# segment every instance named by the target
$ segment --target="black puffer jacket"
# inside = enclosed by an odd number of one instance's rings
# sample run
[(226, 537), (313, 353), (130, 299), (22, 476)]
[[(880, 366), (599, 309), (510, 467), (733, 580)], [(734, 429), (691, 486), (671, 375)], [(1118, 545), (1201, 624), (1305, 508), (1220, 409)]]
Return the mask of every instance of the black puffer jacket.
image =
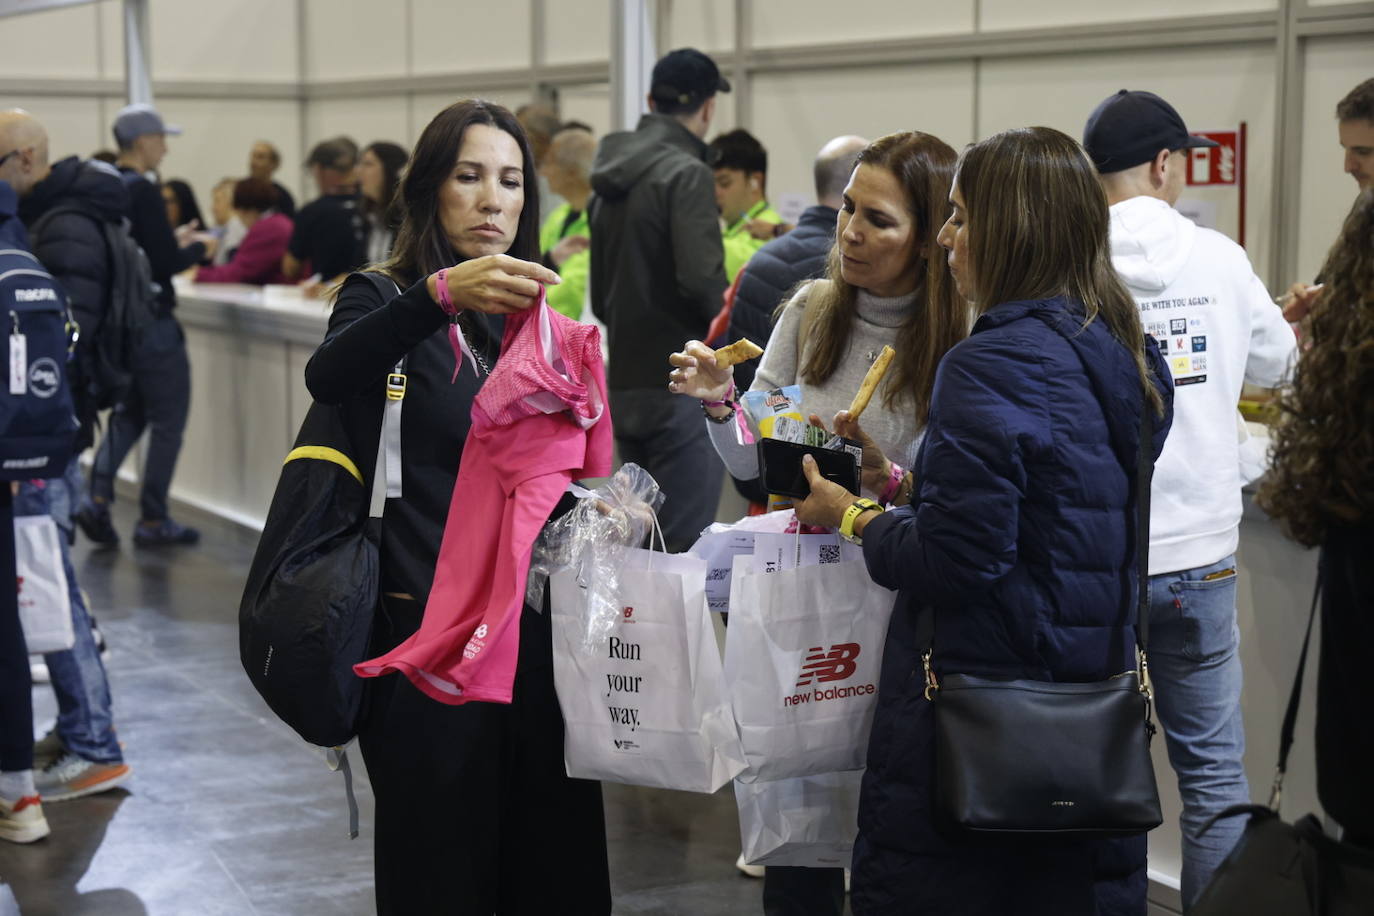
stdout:
[[(99, 223), (122, 223), (129, 199), (125, 185), (115, 168), (95, 160), (83, 162), (73, 155), (54, 164), (48, 177), (34, 186), (20, 204), (19, 216), (32, 233), (32, 251), (69, 294), (72, 312), (81, 330), (73, 367), (72, 389), (77, 398), (76, 410), (83, 427), (78, 446), (87, 446), (94, 408), (86, 394), (87, 386), (80, 367), (89, 364), (89, 356), (109, 303), (111, 281), (109, 256)], [(80, 212), (58, 214), (43, 224), (41, 233), (32, 232), (46, 213), (58, 208), (74, 208)]]
[(652, 113), (642, 117), (635, 131), (609, 134), (601, 143), (591, 177), (594, 194), (588, 209), (592, 236), (598, 240), (591, 250), (590, 295), (593, 313), (608, 326), (608, 384), (611, 389), (652, 388), (666, 390), (667, 358), (688, 340), (703, 338), (728, 286), (712, 173), (704, 161), (706, 145), (674, 118)]

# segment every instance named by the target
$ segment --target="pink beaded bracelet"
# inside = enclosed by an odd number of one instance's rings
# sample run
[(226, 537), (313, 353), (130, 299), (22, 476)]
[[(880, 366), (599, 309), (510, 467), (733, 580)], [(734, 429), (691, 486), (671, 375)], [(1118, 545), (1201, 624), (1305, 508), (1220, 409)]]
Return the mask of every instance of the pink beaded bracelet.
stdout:
[(891, 469), (888, 482), (880, 498), (879, 502), (885, 505), (889, 504), (896, 495), (899, 490), (906, 473), (904, 469), (895, 462), (891, 462)]
[(717, 401), (702, 401), (703, 406), (708, 408), (713, 407), (735, 407), (734, 396), (736, 392), (735, 386), (732, 379), (723, 398)]

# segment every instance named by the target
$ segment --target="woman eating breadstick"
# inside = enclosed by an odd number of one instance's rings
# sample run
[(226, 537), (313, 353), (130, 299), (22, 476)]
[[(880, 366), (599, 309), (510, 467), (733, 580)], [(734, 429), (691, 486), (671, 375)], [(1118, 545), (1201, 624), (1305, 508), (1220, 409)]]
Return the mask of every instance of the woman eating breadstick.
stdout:
[[(968, 335), (971, 311), (950, 280), (935, 236), (949, 212), (948, 195), (957, 153), (939, 138), (915, 130), (886, 135), (862, 150), (845, 190), (825, 279), (805, 282), (781, 309), (750, 390), (769, 390), (796, 384), (802, 388), (803, 407), (818, 426), (822, 417), (834, 417), (838, 427), (852, 429), (846, 410), (885, 346), (896, 352), (865, 416), (864, 429), (891, 460), (865, 461), (861, 486), (886, 503), (898, 496), (926, 422), (936, 366), (946, 351)], [(742, 481), (759, 477), (755, 448), (745, 441), (735, 420), (737, 400), (731, 369), (718, 367), (713, 350), (699, 341), (690, 341), (670, 358), (670, 390), (701, 399), (713, 443), (730, 473)]]

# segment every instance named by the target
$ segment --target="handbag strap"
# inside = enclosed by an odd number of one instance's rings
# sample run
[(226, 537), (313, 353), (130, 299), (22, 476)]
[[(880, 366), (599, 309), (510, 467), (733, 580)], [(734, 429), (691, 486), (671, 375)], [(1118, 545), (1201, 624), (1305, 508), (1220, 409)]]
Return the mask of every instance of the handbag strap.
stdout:
[[(407, 357), (403, 355), (388, 376), (382, 414), (377, 456), (374, 463), (372, 489), (369, 504), (369, 517), (382, 518), (387, 498), (398, 498), (402, 496), (401, 428), (401, 414), (406, 388), (405, 372)], [(383, 297), (384, 302), (391, 296), (401, 296), (401, 291), (395, 281), (380, 273), (364, 271), (364, 275)]]
[(1293, 742), (1297, 716), (1300, 704), (1306, 664), (1312, 631), (1323, 583), (1322, 569), (1319, 565), (1312, 602), (1298, 665), (1282, 725), (1278, 763), (1269, 801), (1269, 807), (1277, 813), (1279, 809), (1282, 793), (1282, 785), (1286, 772), (1287, 759)]
[(1151, 458), (1152, 435), (1154, 426), (1149, 398), (1144, 398), (1142, 402), (1140, 436), (1138, 451), (1136, 499), (1136, 556), (1137, 560), (1138, 596), (1137, 642), (1142, 659), (1142, 673), (1146, 676), (1142, 686), (1148, 685), (1148, 670), (1145, 655), (1147, 646), (1150, 603), (1149, 567), (1150, 499), (1154, 463)]

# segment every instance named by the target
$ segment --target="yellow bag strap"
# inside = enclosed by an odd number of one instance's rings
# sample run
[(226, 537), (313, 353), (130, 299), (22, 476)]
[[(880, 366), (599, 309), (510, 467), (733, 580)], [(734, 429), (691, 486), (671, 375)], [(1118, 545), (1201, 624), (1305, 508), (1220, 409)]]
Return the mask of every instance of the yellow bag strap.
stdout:
[(360, 484), (364, 483), (362, 475), (352, 460), (347, 456), (338, 450), (323, 446), (303, 446), (294, 449), (288, 454), (283, 464), (299, 459), (315, 459), (328, 461), (337, 464), (350, 473)]

